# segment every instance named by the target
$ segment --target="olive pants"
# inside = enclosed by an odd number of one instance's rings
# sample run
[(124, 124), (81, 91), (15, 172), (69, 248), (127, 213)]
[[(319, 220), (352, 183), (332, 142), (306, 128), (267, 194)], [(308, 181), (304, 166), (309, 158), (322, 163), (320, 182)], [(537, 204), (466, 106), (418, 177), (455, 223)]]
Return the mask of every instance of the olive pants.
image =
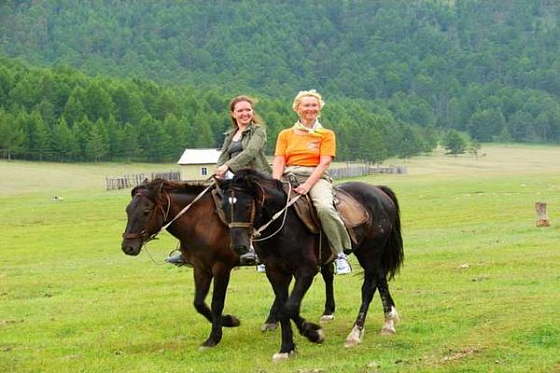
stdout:
[[(332, 248), (340, 255), (346, 249), (351, 250), (351, 240), (340, 216), (334, 206), (333, 187), (328, 174), (324, 174), (323, 178), (319, 179), (309, 191), (309, 195), (316, 210), (323, 229)], [(284, 176), (292, 174), (302, 184), (307, 178), (313, 171), (315, 167), (290, 166), (285, 168)]]

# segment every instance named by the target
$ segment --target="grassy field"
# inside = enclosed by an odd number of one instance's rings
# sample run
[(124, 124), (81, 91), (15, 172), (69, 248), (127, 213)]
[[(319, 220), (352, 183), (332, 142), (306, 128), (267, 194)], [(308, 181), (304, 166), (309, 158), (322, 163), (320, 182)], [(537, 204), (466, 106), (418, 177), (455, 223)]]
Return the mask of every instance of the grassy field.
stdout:
[[(322, 345), (313, 345), (297, 334), (298, 354), (293, 360), (274, 365), (270, 356), (279, 349), (280, 332), (262, 333), (258, 330), (273, 299), (266, 277), (251, 268), (237, 269), (232, 277), (225, 310), (242, 318), (240, 328), (226, 329), (220, 346), (200, 353), (198, 346), (209, 334), (209, 325), (192, 307), (193, 292), (192, 270), (162, 264), (163, 259), (177, 243), (166, 233), (138, 257), (126, 257), (120, 250), (120, 236), (125, 224), (124, 209), (130, 198), (128, 190), (105, 192), (105, 176), (176, 169), (175, 165), (78, 165), (14, 162), (0, 162), (0, 301), (0, 372), (428, 372), (560, 372), (560, 147), (487, 145), (477, 160), (471, 156), (449, 157), (439, 153), (407, 161), (408, 174), (371, 176), (360, 180), (392, 187), (400, 198), (406, 257), (402, 272), (390, 285), (401, 319), (395, 336), (377, 335), (383, 319), (379, 297), (374, 298), (368, 317), (364, 342), (355, 349), (344, 349), (343, 343), (358, 312), (361, 280), (360, 274), (336, 277), (337, 319), (325, 326), (326, 340)], [(318, 319), (323, 305), (323, 282), (318, 278), (303, 304), (304, 317)], [(537, 229), (534, 202), (548, 202), (551, 227)], [(387, 162), (402, 165), (402, 161)]]

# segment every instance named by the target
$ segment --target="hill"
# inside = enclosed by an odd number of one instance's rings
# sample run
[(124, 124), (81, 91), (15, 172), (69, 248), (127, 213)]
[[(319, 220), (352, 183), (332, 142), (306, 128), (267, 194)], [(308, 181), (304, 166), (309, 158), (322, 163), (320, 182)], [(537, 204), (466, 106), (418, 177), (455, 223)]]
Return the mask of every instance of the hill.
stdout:
[[(124, 1), (76, 2), (68, 0), (34, 1), (3, 1), (0, 5), (0, 54), (24, 60), (32, 66), (42, 66), (68, 72), (73, 68), (95, 77), (84, 85), (95, 83), (96, 98), (107, 110), (89, 110), (83, 102), (88, 96), (69, 81), (69, 93), (47, 98), (47, 104), (27, 91), (41, 92), (52, 81), (12, 71), (12, 67), (0, 67), (0, 108), (11, 113), (4, 121), (13, 122), (23, 108), (29, 114), (35, 109), (40, 110), (43, 121), (54, 123), (63, 117), (70, 129), (87, 114), (89, 121), (107, 123), (111, 113), (119, 126), (144, 124), (154, 131), (171, 112), (179, 122), (197, 120), (197, 130), (189, 137), (196, 146), (215, 146), (224, 128), (223, 102), (240, 93), (252, 94), (266, 101), (273, 133), (290, 121), (289, 101), (299, 89), (318, 88), (336, 105), (332, 121), (344, 129), (342, 159), (363, 159), (374, 149), (373, 161), (396, 155), (408, 156), (434, 147), (427, 132), (457, 130), (468, 133), (477, 142), (560, 142), (560, 72), (556, 51), (560, 49), (560, 3), (549, 0), (452, 0), (266, 1), (247, 0), (231, 1), (128, 0)], [(100, 129), (87, 152), (83, 140), (80, 149), (56, 149), (51, 159), (70, 160), (103, 160), (131, 158), (142, 161), (159, 161), (171, 159), (165, 148), (152, 150), (140, 143), (138, 155), (97, 142), (106, 135)], [(125, 90), (140, 90), (147, 95), (157, 89), (167, 90), (152, 107), (148, 97), (119, 97), (109, 85), (123, 85)], [(193, 97), (183, 98), (182, 90), (204, 99), (176, 114)], [(135, 106), (143, 98), (145, 107), (127, 115), (123, 105)], [(389, 126), (388, 133), (404, 133), (403, 138), (391, 139), (378, 128)], [(404, 152), (398, 145), (412, 140), (416, 145)], [(42, 158), (28, 149), (26, 157)], [(107, 84), (107, 77), (125, 80)], [(135, 87), (130, 81), (143, 81)]]

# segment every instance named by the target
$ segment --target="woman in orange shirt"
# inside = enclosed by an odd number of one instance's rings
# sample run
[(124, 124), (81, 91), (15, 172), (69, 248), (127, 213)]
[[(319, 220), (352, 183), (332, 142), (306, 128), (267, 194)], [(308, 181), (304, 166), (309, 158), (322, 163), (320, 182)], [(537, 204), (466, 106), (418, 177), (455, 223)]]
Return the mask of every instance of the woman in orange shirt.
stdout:
[(345, 274), (351, 272), (351, 267), (343, 250), (351, 250), (351, 241), (343, 222), (334, 207), (332, 183), (327, 171), (336, 154), (336, 138), (334, 132), (323, 127), (318, 120), (320, 112), (324, 104), (321, 95), (314, 90), (299, 92), (293, 101), (293, 110), (299, 115), (299, 120), (290, 129), (282, 130), (278, 136), (273, 164), (273, 178), (280, 179), (284, 176), (293, 175), (300, 183), (294, 190), (300, 194), (309, 194), (315, 207), (323, 229), (331, 245), (338, 255), (335, 260), (338, 274)]

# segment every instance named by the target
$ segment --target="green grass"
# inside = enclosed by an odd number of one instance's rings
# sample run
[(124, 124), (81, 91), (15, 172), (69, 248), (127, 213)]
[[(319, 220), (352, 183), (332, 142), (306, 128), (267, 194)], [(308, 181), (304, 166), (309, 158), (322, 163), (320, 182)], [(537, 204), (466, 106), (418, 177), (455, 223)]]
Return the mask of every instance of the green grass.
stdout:
[[(148, 246), (148, 251), (137, 257), (124, 256), (119, 246), (125, 223), (124, 209), (129, 200), (129, 191), (104, 191), (104, 176), (173, 169), (173, 165), (78, 165), (14, 162), (0, 162), (0, 299), (0, 372), (473, 372), (560, 372), (560, 246), (560, 149), (556, 147), (484, 145), (484, 158), (446, 157), (439, 153), (407, 161), (408, 175), (382, 175), (361, 179), (371, 183), (390, 185), (397, 193), (401, 206), (406, 257), (403, 269), (390, 286), (401, 317), (396, 336), (377, 335), (383, 319), (379, 297), (374, 298), (368, 316), (364, 342), (354, 350), (342, 347), (359, 308), (361, 275), (336, 277), (337, 320), (325, 326), (326, 341), (315, 346), (296, 334), (297, 358), (275, 365), (270, 358), (280, 345), (280, 332), (260, 333), (259, 328), (273, 299), (266, 277), (247, 267), (233, 272), (225, 310), (240, 317), (241, 327), (226, 330), (220, 346), (200, 353), (198, 346), (209, 334), (209, 325), (192, 307), (194, 290), (191, 269), (162, 265), (162, 260), (177, 243), (166, 233)], [(304, 316), (315, 320), (322, 312), (323, 286), (319, 276), (303, 304)], [(547, 201), (551, 228), (536, 228), (534, 202)], [(60, 202), (51, 201), (53, 194), (65, 198)]]

